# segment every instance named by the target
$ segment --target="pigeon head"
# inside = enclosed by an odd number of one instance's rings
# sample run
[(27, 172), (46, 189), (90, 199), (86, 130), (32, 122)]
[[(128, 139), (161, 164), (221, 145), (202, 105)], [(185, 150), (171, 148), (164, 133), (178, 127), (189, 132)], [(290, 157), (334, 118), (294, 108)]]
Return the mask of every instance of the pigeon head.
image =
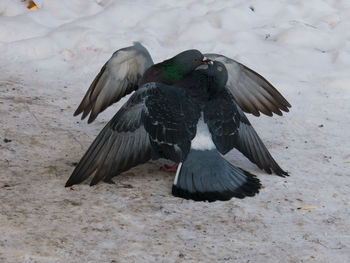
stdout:
[(182, 79), (193, 71), (199, 66), (208, 63), (204, 59), (203, 54), (197, 50), (193, 49), (191, 50), (184, 51), (180, 53), (172, 58), (165, 61), (161, 63), (164, 68), (164, 72), (170, 83), (175, 83)]
[(194, 49), (190, 50), (184, 51), (173, 57), (173, 62), (176, 64), (180, 65), (182, 68), (188, 72), (190, 72), (196, 69), (196, 68), (204, 63), (204, 58), (203, 54), (199, 51)]
[(196, 68), (195, 73), (197, 76), (198, 81), (197, 82), (197, 87), (200, 88), (205, 95), (210, 98), (214, 96), (224, 89), (228, 78), (228, 73), (226, 68), (223, 63), (216, 61), (211, 61), (204, 65), (201, 65)]

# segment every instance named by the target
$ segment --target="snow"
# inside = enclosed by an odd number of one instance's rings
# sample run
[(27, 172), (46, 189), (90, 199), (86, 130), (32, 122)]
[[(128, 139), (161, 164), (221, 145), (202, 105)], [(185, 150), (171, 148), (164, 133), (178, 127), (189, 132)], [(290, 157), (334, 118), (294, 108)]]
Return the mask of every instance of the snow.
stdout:
[[(0, 4), (0, 121), (3, 128), (0, 134), (0, 197), (0, 262), (349, 262), (350, 254), (350, 180), (350, 120), (350, 0), (237, 0), (115, 1), (111, 0), (37, 1), (40, 10), (27, 10), (25, 2), (18, 0), (2, 0)], [(171, 197), (171, 186), (175, 174), (159, 171), (160, 162), (152, 162), (129, 171), (115, 179), (116, 185), (100, 184), (92, 188), (85, 184), (66, 189), (64, 185), (74, 167), (95, 137), (121, 104), (107, 110), (90, 125), (72, 115), (93, 79), (115, 50), (131, 45), (133, 41), (139, 41), (148, 48), (156, 63), (187, 49), (196, 48), (205, 53), (220, 53), (237, 60), (266, 77), (292, 104), (291, 112), (281, 117), (248, 117), (278, 163), (292, 175), (287, 178), (267, 175), (234, 150), (225, 157), (231, 162), (257, 175), (264, 186), (257, 196), (241, 200), (235, 199), (226, 202), (200, 203)], [(297, 207), (317, 207), (310, 210), (298, 210)]]

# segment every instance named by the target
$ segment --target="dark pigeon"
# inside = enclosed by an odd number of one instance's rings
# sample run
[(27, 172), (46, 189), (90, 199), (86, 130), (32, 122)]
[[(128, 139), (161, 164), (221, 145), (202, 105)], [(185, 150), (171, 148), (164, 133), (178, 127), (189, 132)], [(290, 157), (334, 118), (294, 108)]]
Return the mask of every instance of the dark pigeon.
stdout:
[(224, 88), (228, 77), (225, 66), (218, 61), (208, 65), (202, 65), (185, 78), (173, 86), (153, 82), (145, 84), (135, 92), (100, 133), (85, 154), (73, 172), (66, 184), (68, 186), (82, 182), (90, 176), (94, 175), (90, 184), (94, 185), (100, 181), (111, 182), (111, 178), (135, 166), (146, 162), (151, 159), (165, 158), (180, 163), (173, 186), (173, 195), (188, 199), (213, 201), (218, 200), (227, 200), (233, 197), (242, 198), (246, 196), (253, 196), (258, 192), (261, 185), (258, 179), (248, 172), (233, 166), (221, 156), (235, 147), (261, 168), (269, 172), (273, 171), (280, 176), (288, 175), (278, 165), (271, 156), (230, 93)]
[(182, 52), (174, 57), (157, 64), (153, 65), (153, 61), (147, 49), (138, 42), (135, 42), (133, 46), (121, 49), (115, 52), (112, 56), (102, 68), (90, 86), (82, 101), (73, 116), (82, 114), (82, 120), (90, 113), (88, 123), (93, 122), (99, 114), (112, 104), (118, 101), (126, 95), (136, 90), (145, 83), (152, 82), (158, 82), (171, 85), (177, 82), (191, 72), (198, 66), (203, 63), (204, 56), (197, 50), (189, 50)]
[[(94, 81), (77, 110), (75, 115), (83, 112), (83, 119), (90, 113), (89, 122), (93, 121), (100, 112), (123, 96), (134, 90), (138, 90), (141, 85), (151, 80), (168, 84), (172, 84), (182, 79), (192, 72), (197, 67), (205, 63), (203, 55), (198, 50), (188, 50), (181, 53), (172, 58), (151, 67), (144, 73), (140, 74), (135, 72), (143, 72), (147, 67), (138, 68), (139, 63), (134, 61), (143, 61), (143, 65), (150, 64), (150, 57), (146, 49), (136, 42), (134, 46), (119, 50), (113, 56), (106, 64)], [(68, 181), (66, 185), (72, 185), (81, 182), (97, 169), (96, 173), (91, 183), (92, 186), (101, 180), (110, 183), (113, 176), (125, 171), (138, 164), (144, 163), (150, 159), (149, 150), (149, 143), (148, 136), (143, 127), (141, 120), (141, 115), (144, 99), (147, 94), (142, 88), (142, 92), (135, 93), (106, 126), (97, 137), (81, 160)], [(127, 69), (120, 69), (111, 74), (113, 68), (111, 65), (120, 63), (122, 57), (125, 61), (119, 65)], [(122, 74), (127, 72), (131, 74), (128, 79), (134, 79), (135, 83), (131, 85), (126, 79), (122, 80)], [(113, 86), (113, 79), (123, 84), (116, 87)], [(100, 79), (107, 79), (110, 80), (106, 82)], [(115, 164), (119, 165), (115, 169)], [(113, 95), (115, 91), (119, 92)], [(133, 64), (134, 70), (131, 69)], [(126, 58), (130, 58), (129, 62)], [(104, 167), (99, 169), (96, 167)]]
[[(133, 46), (120, 49), (114, 53), (102, 68), (90, 86), (79, 106), (75, 112), (74, 116), (82, 114), (82, 120), (89, 115), (88, 123), (94, 121), (98, 115), (108, 107), (119, 100), (126, 95), (136, 90), (144, 84), (150, 82), (158, 82), (171, 85), (179, 81), (179, 79), (184, 77), (182, 71), (187, 72), (187, 67), (195, 65), (203, 59), (203, 55), (199, 51), (195, 50), (186, 51), (173, 58), (155, 65), (147, 49), (138, 42), (134, 42)], [(240, 107), (246, 112), (259, 116), (261, 112), (269, 116), (275, 114), (282, 115), (282, 111), (288, 112), (291, 106), (288, 102), (267, 80), (257, 73), (243, 65), (233, 60), (222, 55), (214, 54), (204, 54), (210, 60), (222, 62), (226, 67), (228, 71), (228, 80), (225, 88), (231, 93)], [(186, 55), (186, 52), (190, 52), (190, 56)]]
[[(235, 98), (227, 88), (223, 88), (229, 76), (225, 66), (216, 60), (210, 67), (211, 71), (200, 69), (208, 65), (199, 66), (195, 72), (175, 85), (185, 88), (189, 91), (192, 97), (203, 101), (204, 94), (200, 91), (206, 86), (213, 87), (209, 94), (217, 93), (221, 96), (211, 96), (211, 99), (206, 102), (206, 108), (212, 110), (207, 110), (206, 112), (210, 120), (208, 123), (214, 142), (221, 153), (225, 154), (234, 148), (238, 150), (242, 153), (252, 162), (265, 171), (270, 174), (273, 172), (277, 175), (283, 177), (288, 175), (284, 170), (280, 168), (267, 149), (252, 126), (248, 119), (240, 107), (236, 102)], [(232, 134), (233, 124), (232, 119), (236, 119), (239, 124), (238, 133)], [(221, 82), (213, 83), (209, 81), (214, 78), (208, 78), (208, 72), (215, 76), (214, 80)], [(212, 71), (216, 68), (222, 68), (222, 71)], [(216, 90), (221, 87), (220, 93)]]

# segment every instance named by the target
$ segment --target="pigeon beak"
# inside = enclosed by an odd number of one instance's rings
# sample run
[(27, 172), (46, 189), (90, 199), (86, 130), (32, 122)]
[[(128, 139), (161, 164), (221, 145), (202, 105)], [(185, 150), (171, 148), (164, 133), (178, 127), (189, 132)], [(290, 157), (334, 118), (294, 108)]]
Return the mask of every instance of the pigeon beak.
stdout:
[(208, 64), (212, 65), (213, 63), (214, 62), (206, 57), (204, 57), (202, 61), (204, 64)]

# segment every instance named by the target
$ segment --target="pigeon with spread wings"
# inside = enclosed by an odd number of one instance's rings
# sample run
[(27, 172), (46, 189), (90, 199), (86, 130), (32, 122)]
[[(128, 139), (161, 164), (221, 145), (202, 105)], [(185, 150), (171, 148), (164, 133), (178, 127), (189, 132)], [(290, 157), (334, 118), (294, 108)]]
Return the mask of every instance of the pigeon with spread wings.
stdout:
[(93, 175), (91, 186), (102, 180), (109, 182), (111, 178), (132, 167), (152, 159), (164, 158), (180, 163), (176, 175), (172, 191), (174, 195), (188, 199), (213, 201), (218, 200), (227, 200), (233, 197), (242, 198), (246, 196), (252, 196), (259, 192), (260, 182), (254, 175), (231, 164), (221, 156), (236, 147), (253, 162), (268, 172), (272, 171), (281, 176), (288, 175), (278, 165), (272, 157), (229, 92), (225, 88), (228, 76), (225, 66), (219, 62), (215, 62), (208, 65), (201, 65), (189, 75), (180, 81), (174, 86), (170, 86), (160, 83), (149, 83), (144, 85), (133, 94), (128, 101), (117, 113), (96, 138), (73, 172), (66, 184), (68, 186), (79, 183)]
[(147, 49), (137, 42), (132, 46), (121, 49), (115, 52), (111, 58), (105, 64), (90, 86), (82, 101), (73, 116), (82, 114), (82, 120), (90, 113), (88, 123), (94, 121), (98, 115), (108, 107), (119, 100), (126, 95), (136, 90), (145, 83), (152, 82), (158, 82), (172, 85), (194, 70), (198, 66), (202, 64), (204, 59), (203, 55), (197, 50), (188, 50), (180, 53), (174, 57), (157, 64), (153, 65), (153, 61)]
[[(149, 143), (148, 136), (145, 132), (141, 119), (141, 112), (143, 108), (143, 102), (147, 92), (143, 91), (150, 85), (144, 85), (141, 92), (137, 86), (143, 83), (144, 79), (151, 78), (156, 81), (168, 84), (179, 81), (195, 70), (198, 66), (206, 63), (202, 54), (196, 50), (187, 50), (161, 63), (154, 65), (143, 74), (143, 78), (139, 78), (133, 87), (138, 90), (117, 113), (100, 133), (81, 160), (68, 181), (66, 186), (79, 183), (87, 178), (97, 169), (97, 172), (92, 180), (91, 185), (95, 184), (99, 181), (111, 182), (111, 179), (114, 175), (124, 171), (138, 164), (146, 162), (150, 159), (149, 150)], [(98, 75), (88, 91), (77, 111), (83, 111), (83, 117), (91, 112), (89, 120), (93, 120), (100, 111), (115, 101), (111, 98), (119, 99), (121, 97), (113, 95), (114, 90), (118, 90), (118, 94), (127, 94), (132, 89), (121, 89), (124, 85), (115, 87), (103, 85), (99, 86)], [(127, 48), (117, 52), (116, 58), (112, 57), (112, 61), (125, 52), (129, 54), (135, 52), (134, 48)], [(106, 62), (105, 69), (100, 72), (100, 77), (111, 78), (111, 73), (106, 71), (110, 62)], [(134, 44), (136, 48), (144, 51), (143, 53), (139, 50), (139, 56), (144, 56), (147, 51), (139, 44)], [(119, 71), (119, 73), (114, 75), (114, 79), (122, 79)], [(133, 71), (129, 74), (141, 77)], [(130, 83), (125, 85), (131, 87)], [(134, 53), (131, 57), (135, 57)]]
[[(151, 57), (147, 49), (138, 42), (134, 42), (133, 46), (128, 47), (117, 50), (105, 64), (93, 81), (76, 111), (75, 110), (74, 116), (82, 114), (82, 120), (89, 115), (88, 123), (94, 121), (98, 115), (108, 107), (119, 100), (126, 95), (136, 90), (144, 84), (150, 82), (158, 82), (171, 85), (177, 82), (184, 77), (184, 72), (188, 72), (188, 65), (193, 65), (193, 61), (199, 63), (203, 60), (203, 56), (199, 51), (191, 50), (183, 52), (173, 58), (154, 65)], [(231, 93), (240, 107), (246, 112), (258, 116), (261, 112), (271, 117), (274, 113), (282, 116), (282, 111), (288, 112), (291, 106), (288, 102), (267, 80), (257, 73), (243, 65), (233, 60), (222, 55), (214, 54), (204, 54), (208, 59), (221, 62), (225, 65), (228, 71), (228, 80), (225, 88)], [(196, 57), (186, 56), (188, 52), (197, 52)]]

